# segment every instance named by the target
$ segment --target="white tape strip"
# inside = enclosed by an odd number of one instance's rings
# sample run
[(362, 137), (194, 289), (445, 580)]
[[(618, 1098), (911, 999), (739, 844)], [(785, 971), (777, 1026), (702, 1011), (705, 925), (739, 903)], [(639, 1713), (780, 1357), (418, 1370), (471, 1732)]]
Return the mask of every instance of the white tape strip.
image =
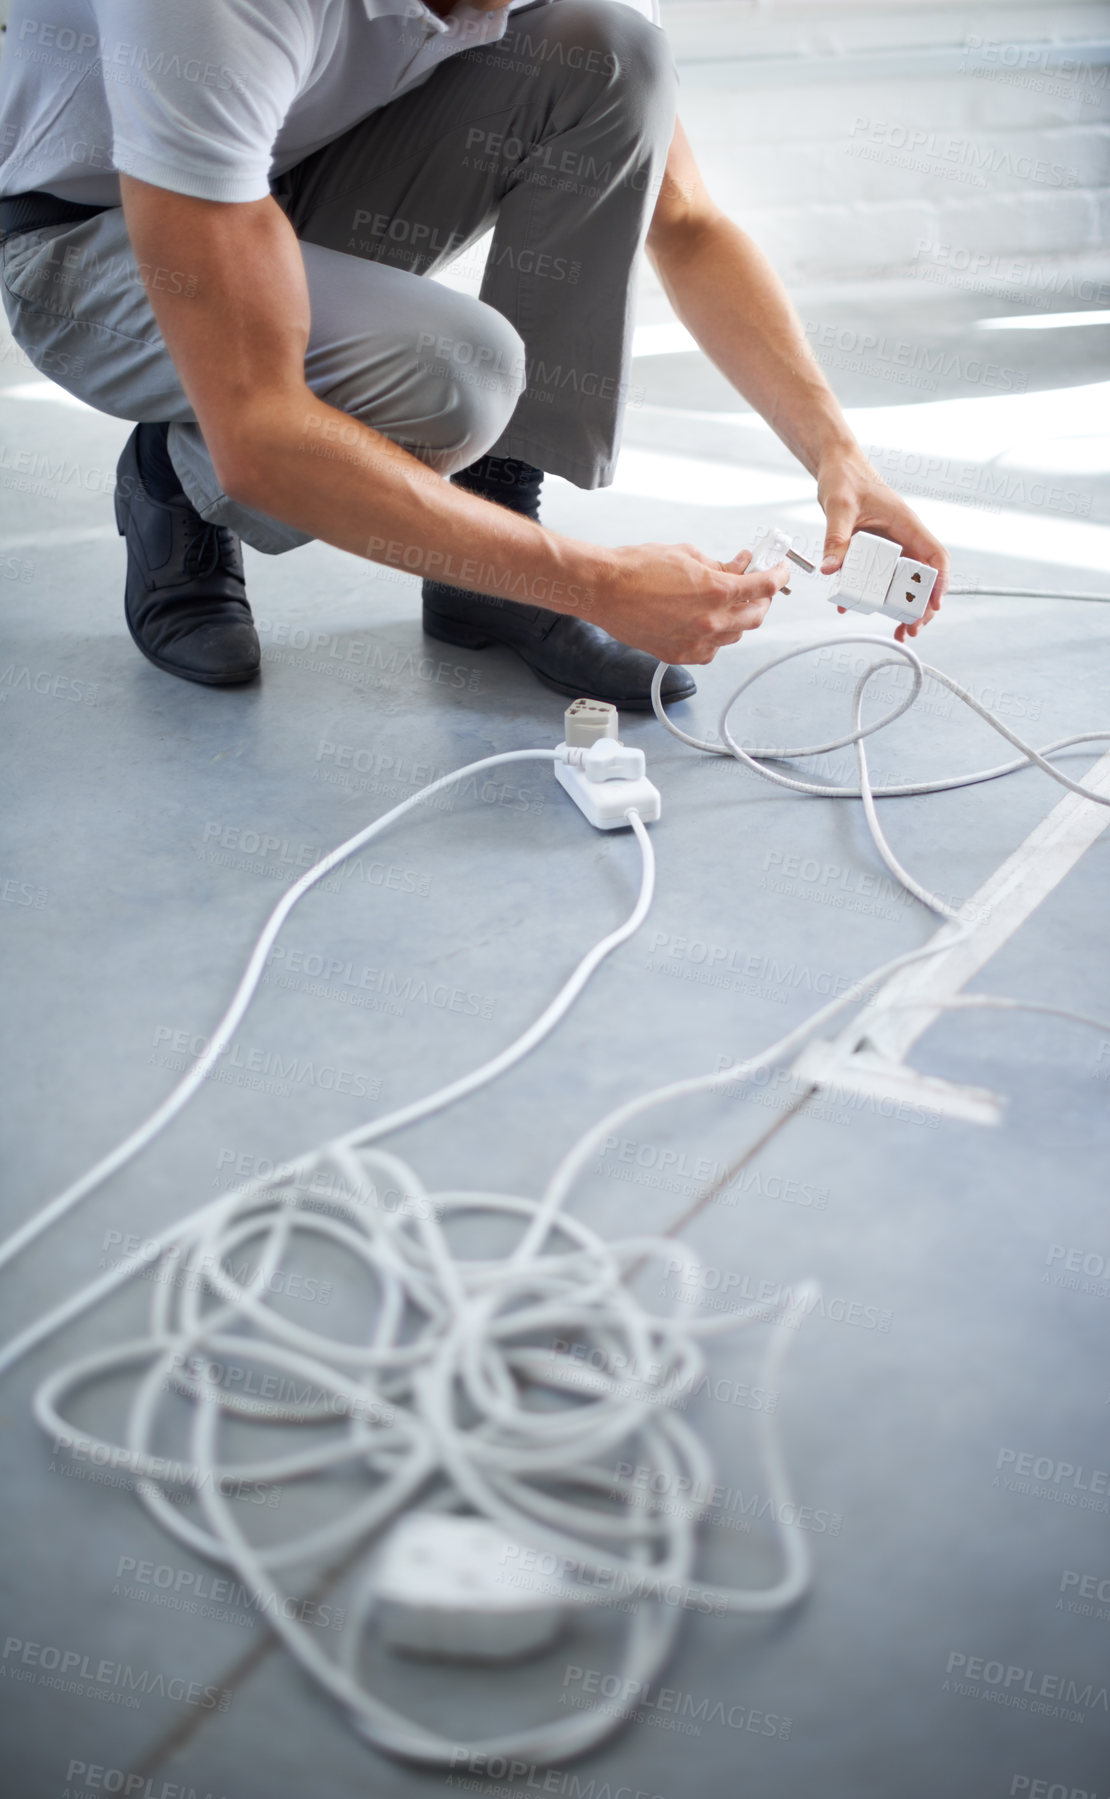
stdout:
[(791, 1070), (800, 1080), (821, 1086), (835, 1104), (841, 1095), (856, 1095), (921, 1106), (934, 1113), (984, 1125), (997, 1125), (1001, 1120), (1004, 1101), (989, 1089), (952, 1083), (933, 1076), (923, 1075), (899, 1062), (890, 1062), (868, 1050), (859, 1050), (847, 1055), (834, 1044), (817, 1038), (804, 1049)]
[[(859, 1014), (859, 1037), (890, 1061), (897, 1063), (940, 1014), (928, 1001), (954, 997), (1036, 910), (1110, 825), (1110, 809), (1069, 792), (967, 903), (959, 917), (983, 922), (960, 944), (892, 977)], [(1082, 780), (1087, 787), (1110, 796), (1110, 752), (1101, 757)], [(921, 998), (921, 1010), (899, 1010), (869, 1024), (873, 1010), (893, 1000), (910, 1001)], [(945, 924), (931, 940), (937, 944), (954, 935), (953, 926)]]

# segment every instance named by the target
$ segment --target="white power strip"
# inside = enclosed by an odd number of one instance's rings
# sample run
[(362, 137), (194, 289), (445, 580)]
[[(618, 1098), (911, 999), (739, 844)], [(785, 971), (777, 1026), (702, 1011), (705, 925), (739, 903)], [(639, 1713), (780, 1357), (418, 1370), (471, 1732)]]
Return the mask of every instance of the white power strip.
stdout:
[(661, 795), (647, 777), (644, 751), (621, 744), (616, 734), (619, 727), (617, 708), (604, 702), (577, 700), (565, 712), (566, 740), (556, 748), (554, 767), (556, 778), (596, 829), (609, 830), (629, 826), (629, 814), (635, 811), (644, 823), (655, 822), (661, 815)]
[(477, 1516), (423, 1511), (403, 1515), (384, 1539), (373, 1575), (374, 1612), (383, 1642), (395, 1652), (472, 1661), (505, 1661), (543, 1649), (551, 1643), (566, 1615), (572, 1591), (560, 1574), (512, 1578), (519, 1565), (523, 1546), (491, 1521)]

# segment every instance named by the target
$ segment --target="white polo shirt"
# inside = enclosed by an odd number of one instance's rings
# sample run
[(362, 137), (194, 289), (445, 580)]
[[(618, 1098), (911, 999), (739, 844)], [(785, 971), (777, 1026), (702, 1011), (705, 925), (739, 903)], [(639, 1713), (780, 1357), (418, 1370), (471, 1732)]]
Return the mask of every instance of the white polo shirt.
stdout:
[[(442, 20), (419, 0), (14, 0), (0, 70), (0, 197), (38, 189), (88, 204), (119, 204), (119, 171), (183, 195), (241, 203), (267, 196), (271, 176), (280, 174), (375, 110), (424, 81), (446, 57), (502, 37), (510, 8), (537, 0), (510, 0), (509, 8), (483, 14), (463, 0)], [(626, 0), (658, 26), (658, 0)]]

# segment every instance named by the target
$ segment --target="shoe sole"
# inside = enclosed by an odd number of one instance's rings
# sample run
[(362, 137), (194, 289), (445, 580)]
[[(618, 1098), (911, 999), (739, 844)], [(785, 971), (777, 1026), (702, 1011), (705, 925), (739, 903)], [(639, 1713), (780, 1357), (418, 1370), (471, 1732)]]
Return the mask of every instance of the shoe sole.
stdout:
[[(424, 610), (423, 628), (426, 635), (454, 646), (476, 650), (498, 647), (511, 651), (542, 685), (562, 696), (573, 698), (601, 698), (584, 690), (582, 686), (572, 686), (558, 681), (542, 672), (515, 646), (458, 623), (443, 615), (434, 614)], [(631, 698), (606, 702), (626, 711), (651, 712), (652, 708), (650, 694), (642, 700)], [(668, 695), (663, 704), (672, 704), (693, 696), (697, 687), (692, 681), (688, 692)]]
[[(257, 663), (249, 671), (224, 675), (211, 675), (190, 671), (155, 654), (141, 641), (132, 624), (125, 601), (125, 621), (132, 640), (141, 653), (150, 663), (161, 671), (197, 684), (220, 686), (245, 685), (256, 679), (260, 673), (261, 663)], [(114, 508), (118, 532), (125, 541), (129, 524), (129, 511), (117, 487), (114, 497)]]
[(426, 634), (455, 646), (478, 650), (495, 646), (496, 640), (476, 629), (458, 623), (447, 616), (436, 614), (425, 609), (423, 616), (423, 628)]

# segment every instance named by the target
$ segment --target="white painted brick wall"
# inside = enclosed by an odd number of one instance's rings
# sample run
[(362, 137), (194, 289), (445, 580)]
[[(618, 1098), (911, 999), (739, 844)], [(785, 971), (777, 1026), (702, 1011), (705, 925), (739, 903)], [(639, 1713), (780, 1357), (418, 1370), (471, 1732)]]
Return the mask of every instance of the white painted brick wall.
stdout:
[[(891, 274), (910, 266), (923, 239), (963, 251), (1053, 259), (1089, 257), (1110, 244), (1110, 67), (1105, 63), (1064, 75), (1008, 67), (1004, 44), (1073, 43), (1110, 37), (1110, 9), (1100, 0), (883, 0), (853, 5), (838, 1), (662, 0), (663, 15), (683, 76), (680, 108), (712, 192), (733, 217), (759, 240), (787, 279)], [(914, 72), (914, 54), (961, 47), (975, 41), (996, 45), (994, 74)], [(867, 136), (879, 126), (927, 129), (932, 141), (910, 155)], [(860, 61), (883, 50), (902, 53), (899, 72), (868, 76)], [(828, 68), (820, 79), (794, 80), (785, 64), (801, 52), (808, 66)], [(753, 81), (755, 59), (768, 70)], [(8, 12), (8, 0), (0, 0), (0, 23)]]
[[(680, 109), (712, 193), (733, 217), (757, 238), (788, 281), (895, 274), (912, 265), (922, 241), (1036, 259), (1088, 258), (1110, 241), (1110, 66), (1093, 60), (1072, 71), (1012, 67), (1009, 45), (1060, 46), (1110, 38), (1110, 10), (1103, 5), (921, 5), (918, 0), (893, 0), (867, 6), (777, 4), (755, 10), (734, 0), (662, 0), (682, 79)], [(976, 41), (993, 46), (987, 75), (960, 68), (957, 53)], [(871, 74), (866, 61), (886, 52), (886, 67)], [(802, 49), (806, 68), (790, 63)]]

